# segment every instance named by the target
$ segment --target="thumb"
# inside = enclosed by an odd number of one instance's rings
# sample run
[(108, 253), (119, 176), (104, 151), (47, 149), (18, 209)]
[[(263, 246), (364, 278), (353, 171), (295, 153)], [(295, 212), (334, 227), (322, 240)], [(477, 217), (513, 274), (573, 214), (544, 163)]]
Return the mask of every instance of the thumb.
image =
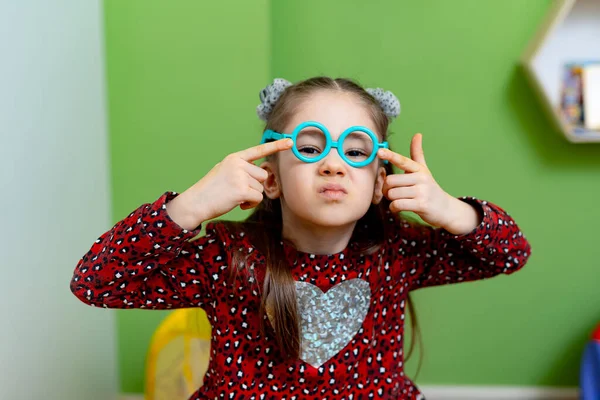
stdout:
[(422, 134), (418, 133), (413, 136), (411, 143), (410, 149), (411, 159), (425, 166), (427, 166), (422, 145)]

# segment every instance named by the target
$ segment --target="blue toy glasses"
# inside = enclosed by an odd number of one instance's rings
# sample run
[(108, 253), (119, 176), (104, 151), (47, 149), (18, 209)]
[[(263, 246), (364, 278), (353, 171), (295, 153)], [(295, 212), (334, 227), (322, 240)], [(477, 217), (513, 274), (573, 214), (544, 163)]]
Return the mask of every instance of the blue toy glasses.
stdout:
[(272, 130), (265, 131), (261, 140), (261, 144), (271, 140), (277, 140), (285, 138), (291, 138), (293, 142), (292, 150), (298, 159), (307, 163), (314, 163), (326, 157), (332, 148), (336, 148), (341, 158), (350, 165), (357, 168), (363, 167), (369, 164), (375, 159), (379, 148), (388, 148), (388, 142), (379, 142), (375, 133), (363, 126), (353, 126), (344, 130), (337, 141), (333, 141), (328, 130), (323, 124), (313, 121), (307, 121), (298, 125), (291, 134), (278, 133)]

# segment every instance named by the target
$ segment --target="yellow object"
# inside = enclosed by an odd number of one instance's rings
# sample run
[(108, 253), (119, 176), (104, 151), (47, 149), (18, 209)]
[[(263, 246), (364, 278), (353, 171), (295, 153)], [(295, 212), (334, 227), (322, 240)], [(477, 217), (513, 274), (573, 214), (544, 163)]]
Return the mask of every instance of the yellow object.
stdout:
[(148, 354), (146, 365), (145, 394), (145, 400), (187, 400), (200, 387), (209, 362), (210, 353), (211, 327), (204, 310), (197, 308), (175, 310), (163, 321), (153, 336)]

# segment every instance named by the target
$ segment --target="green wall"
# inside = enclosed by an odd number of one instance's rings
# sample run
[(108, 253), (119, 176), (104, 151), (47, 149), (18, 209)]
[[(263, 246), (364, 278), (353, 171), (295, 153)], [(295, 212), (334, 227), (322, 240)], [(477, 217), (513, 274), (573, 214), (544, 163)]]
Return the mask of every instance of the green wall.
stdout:
[[(264, 0), (222, 2), (189, 0), (167, 1), (129, 0), (105, 0), (105, 7), (110, 141), (114, 221), (121, 219), (140, 204), (152, 201), (168, 190), (182, 191), (196, 182), (230, 151), (253, 145), (260, 138), (261, 126), (254, 109), (258, 103), (258, 90), (269, 80), (270, 31), (268, 2)], [(142, 392), (145, 355), (153, 332), (168, 312), (143, 310), (125, 310), (117, 312), (118, 355), (122, 392)]]
[[(151, 201), (167, 190), (185, 190), (228, 153), (254, 144), (260, 136), (261, 125), (255, 113), (259, 90), (275, 76), (295, 81), (317, 74), (354, 77), (367, 86), (381, 86), (397, 94), (403, 106), (401, 117), (393, 124), (391, 142), (395, 150), (407, 154), (412, 133), (423, 132), (426, 159), (438, 182), (452, 195), (472, 195), (498, 203), (514, 216), (534, 247), (529, 265), (517, 275), (415, 292), (424, 342), (424, 361), (418, 384), (467, 384), (576, 386), (580, 351), (599, 316), (600, 246), (594, 223), (600, 220), (600, 146), (568, 144), (551, 126), (517, 64), (520, 54), (550, 5), (550, 0), (458, 1), (330, 1), (314, 0), (201, 2), (190, 0), (173, 2), (105, 0), (114, 222), (140, 204)], [(119, 365), (123, 392), (142, 392), (145, 353), (152, 333), (166, 312), (129, 310), (118, 312)], [(241, 218), (242, 212), (233, 212), (230, 218)]]

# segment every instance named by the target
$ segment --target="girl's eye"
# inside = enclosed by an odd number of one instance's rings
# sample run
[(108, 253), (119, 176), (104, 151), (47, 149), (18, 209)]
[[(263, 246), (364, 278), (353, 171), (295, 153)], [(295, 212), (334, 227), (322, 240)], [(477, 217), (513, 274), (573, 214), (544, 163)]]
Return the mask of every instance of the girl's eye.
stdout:
[(364, 150), (356, 149), (352, 149), (345, 152), (348, 157), (355, 158), (367, 158), (368, 155), (367, 154)]
[(315, 147), (305, 146), (298, 149), (299, 152), (314, 156), (320, 153), (320, 149), (319, 149)]

